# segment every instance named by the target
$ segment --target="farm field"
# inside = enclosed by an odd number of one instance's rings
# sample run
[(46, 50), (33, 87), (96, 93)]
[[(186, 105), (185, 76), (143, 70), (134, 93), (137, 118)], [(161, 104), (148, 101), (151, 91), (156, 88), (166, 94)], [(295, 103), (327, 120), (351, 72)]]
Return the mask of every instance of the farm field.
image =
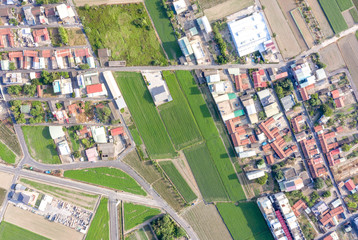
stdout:
[(116, 189), (127, 192), (144, 196), (148, 195), (146, 193), (134, 179), (124, 172), (118, 169), (114, 168), (98, 167), (100, 168), (90, 168), (78, 170), (69, 170), (64, 172), (64, 177), (73, 179), (94, 184), (111, 188)]
[(102, 198), (95, 214), (91, 224), (87, 233), (86, 240), (109, 239), (109, 220), (108, 203), (108, 199), (106, 198)]
[[(296, 9), (291, 12), (292, 16), (291, 19), (294, 18), (295, 22), (297, 25), (296, 29), (299, 29), (300, 33), (300, 38), (304, 40), (305, 46), (303, 47), (301, 46), (302, 49), (307, 49), (307, 45), (310, 49), (311, 48), (315, 45), (314, 44), (315, 41), (311, 34), (309, 29), (306, 24), (304, 19), (301, 14), (297, 7)], [(301, 37), (303, 36), (303, 38)], [(301, 35), (302, 33), (302, 36)]]
[(142, 223), (148, 220), (161, 213), (160, 209), (156, 209), (140, 205), (138, 205), (130, 203), (124, 203), (124, 221), (125, 231), (129, 230)]
[(19, 227), (10, 223), (3, 221), (0, 224), (0, 239), (5, 240), (14, 240), (23, 239), (25, 235), (26, 237), (26, 239), (29, 240), (48, 240), (48, 238), (44, 237), (32, 232), (25, 229)]
[(30, 188), (35, 189), (43, 193), (44, 194), (48, 194), (52, 196), (67, 202), (72, 203), (78, 206), (82, 207), (86, 209), (93, 210), (97, 201), (98, 197), (97, 195), (90, 194), (83, 192), (81, 192), (67, 188), (59, 187), (56, 185), (49, 185), (23, 178), (21, 178), (20, 181), (23, 185)]
[(223, 184), (221, 180), (218, 172), (215, 166), (209, 151), (205, 143), (183, 150), (192, 171), (201, 193), (203, 197), (207, 202), (214, 201), (224, 201), (229, 200)]
[(168, 86), (171, 95), (173, 99), (172, 101), (161, 105), (158, 108), (162, 119), (165, 125), (173, 143), (176, 149), (179, 150), (183, 148), (191, 145), (197, 142), (202, 140), (201, 134), (199, 130), (189, 106), (185, 97), (181, 90), (174, 73), (167, 71), (163, 71), (162, 73), (165, 80)]
[(340, 50), (344, 60), (348, 68), (354, 82), (355, 86), (358, 86), (358, 42), (354, 34), (351, 34), (338, 41), (338, 46)]
[(335, 34), (336, 33), (337, 34), (342, 31), (347, 29), (348, 27), (343, 17), (336, 1), (337, 0), (319, 0), (319, 2), (331, 26)]
[(312, 8), (312, 11), (314, 15), (319, 23), (320, 27), (322, 30), (326, 38), (329, 37), (333, 36), (334, 33), (319, 3), (317, 0), (307, 0), (308, 5)]
[(48, 127), (40, 126), (22, 126), (22, 129), (27, 146), (32, 157), (37, 160), (43, 163), (54, 164), (60, 164), (61, 162), (56, 149), (54, 146), (55, 145), (50, 135)]
[(7, 193), (7, 190), (2, 188), (0, 188), (0, 206), (2, 206), (2, 205)]
[(18, 156), (22, 155), (22, 151), (17, 137), (4, 123), (0, 123), (0, 140)]
[[(176, 153), (166, 130), (152, 99), (151, 95), (146, 87), (142, 77), (140, 73), (128, 72), (117, 72), (116, 75), (117, 83), (119, 86), (127, 103), (132, 116), (145, 144), (149, 154), (153, 158), (169, 158), (175, 156)], [(154, 139), (153, 136), (157, 136)]]
[(6, 162), (12, 164), (14, 164), (16, 159), (16, 155), (4, 144), (0, 141), (0, 159), (1, 159)]
[(104, 5), (93, 7), (86, 11), (84, 7), (78, 8), (78, 14), (83, 18), (82, 22), (85, 28), (89, 40), (95, 52), (100, 48), (108, 47), (111, 51), (111, 58), (114, 60), (125, 60), (128, 66), (149, 65), (166, 65), (167, 61), (161, 46), (159, 42), (146, 10), (142, 3), (136, 4), (114, 5)]
[[(304, 19), (299, 15), (297, 15), (296, 16), (296, 11), (299, 14), (299, 12), (297, 8), (297, 6), (294, 0), (277, 0), (278, 3), (292, 31), (297, 42), (302, 50), (306, 50), (308, 49), (304, 37), (301, 35), (300, 30), (305, 34), (305, 31), (309, 31), (305, 24)], [(294, 16), (291, 15), (291, 11), (295, 14)], [(303, 20), (303, 26), (301, 23)]]
[[(345, 11), (341, 13), (343, 14), (342, 15), (348, 27), (349, 28), (353, 27), (354, 23), (355, 23), (353, 18), (350, 12), (351, 11)], [(354, 10), (356, 9), (351, 9)]]
[(350, 0), (335, 0), (337, 3), (339, 7), (342, 12), (352, 7), (353, 5), (352, 1)]
[(232, 239), (229, 232), (215, 206), (212, 204), (205, 205), (204, 202), (200, 202), (186, 211), (183, 215), (184, 219), (188, 222), (201, 240), (224, 239)]
[(145, 4), (148, 11), (158, 34), (162, 43), (163, 47), (169, 58), (169, 59), (174, 60), (179, 58), (182, 54), (181, 50), (178, 44), (177, 39), (175, 35), (174, 30), (163, 6), (161, 0), (145, 0)]
[(354, 23), (358, 23), (358, 12), (356, 8), (353, 8), (349, 10), (349, 12), (353, 19)]
[(291, 29), (287, 23), (285, 18), (276, 0), (261, 0), (261, 4), (265, 6), (265, 10), (264, 11), (267, 19), (270, 25), (272, 32), (276, 34), (276, 38), (275, 38), (281, 53), (283, 57), (288, 59), (298, 55), (301, 51), (300, 45), (298, 43)]
[(189, 203), (193, 201), (197, 198), (193, 191), (192, 190), (171, 161), (161, 161), (159, 163), (161, 167), (168, 176), (181, 195), (182, 195), (186, 202)]
[(352, 0), (353, 3), (356, 8), (358, 9), (358, 0)]
[(214, 0), (200, 0), (199, 2), (202, 7), (204, 8), (204, 12), (207, 17), (210, 21), (221, 19), (227, 16), (235, 13), (241, 10), (250, 6), (254, 5), (254, 1), (252, 0), (218, 0), (220, 1)]
[(241, 203), (237, 206), (233, 203), (217, 203), (217, 207), (219, 212), (227, 226), (234, 240), (246, 240), (251, 239), (262, 240), (266, 240), (273, 239), (272, 235), (256, 203), (254, 202), (244, 202), (246, 203)]
[(345, 63), (342, 56), (340, 51), (336, 43), (333, 43), (324, 48), (319, 51), (319, 53), (321, 57), (321, 61), (325, 63), (327, 65), (326, 70), (326, 71), (331, 72), (345, 66)]
[(9, 204), (6, 210), (4, 217), (4, 221), (12, 224), (44, 237), (39, 239), (46, 239), (67, 240), (71, 239), (72, 240), (82, 240), (84, 235), (76, 230), (63, 225), (59, 223), (49, 221), (42, 216), (36, 214), (26, 210), (24, 210), (11, 204)]

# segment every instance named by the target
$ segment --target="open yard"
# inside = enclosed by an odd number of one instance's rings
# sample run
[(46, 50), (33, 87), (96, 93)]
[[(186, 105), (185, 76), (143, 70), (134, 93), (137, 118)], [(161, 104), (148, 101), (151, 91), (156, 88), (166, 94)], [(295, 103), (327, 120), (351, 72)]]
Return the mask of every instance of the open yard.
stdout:
[(102, 198), (98, 207), (95, 215), (92, 221), (88, 231), (87, 233), (86, 240), (96, 240), (101, 239), (106, 240), (104, 239), (109, 239), (109, 218), (108, 203), (108, 199), (106, 198)]
[(159, 163), (162, 168), (173, 183), (179, 192), (183, 197), (187, 203), (194, 201), (197, 197), (184, 179), (171, 161), (161, 161)]
[(0, 224), (0, 239), (5, 240), (15, 240), (24, 239), (25, 235), (26, 236), (26, 240), (46, 240), (49, 238), (44, 237), (32, 232), (25, 229), (19, 227), (10, 223), (3, 221)]
[(16, 155), (4, 144), (0, 141), (0, 159), (8, 163), (13, 164), (14, 164), (16, 159)]
[(231, 239), (230, 233), (223, 222), (221, 217), (214, 205), (212, 204), (205, 205), (204, 202), (200, 202), (191, 208), (183, 214), (184, 219), (188, 222), (193, 229), (201, 240), (224, 239)]
[(80, 28), (66, 28), (67, 34), (68, 34), (69, 46), (83, 46), (87, 44), (86, 39), (84, 34)]
[(30, 188), (35, 189), (43, 193), (44, 194), (48, 194), (56, 198), (60, 199), (64, 201), (69, 202), (86, 209), (93, 210), (97, 201), (98, 197), (97, 195), (89, 194), (85, 192), (82, 192), (71, 189), (60, 187), (56, 185), (49, 185), (35, 181), (34, 181), (27, 179), (21, 178), (20, 181), (23, 185)]
[(114, 168), (98, 167), (100, 168), (90, 168), (78, 170), (69, 170), (64, 172), (64, 177), (65, 177), (86, 182), (119, 190), (135, 194), (146, 196), (146, 192), (142, 189), (134, 179), (124, 172), (118, 169)]
[(326, 70), (326, 71), (331, 72), (345, 66), (345, 62), (344, 61), (340, 51), (336, 43), (333, 43), (322, 49), (319, 52), (321, 59), (321, 61), (325, 63), (327, 65)]
[(156, 209), (148, 207), (142, 205), (138, 205), (130, 203), (124, 203), (124, 222), (125, 230), (127, 231), (144, 222), (161, 213), (160, 209)]
[(32, 157), (37, 160), (44, 163), (53, 164), (60, 164), (61, 162), (56, 149), (54, 142), (51, 138), (48, 126), (23, 126), (22, 129), (25, 139), (27, 146)]
[(128, 65), (166, 65), (167, 61), (145, 8), (141, 2), (137, 4), (113, 5), (105, 5), (90, 7), (88, 11), (83, 7), (78, 8), (78, 12), (81, 17), (87, 35), (94, 51), (101, 48), (109, 48), (111, 51), (111, 58), (114, 60), (125, 60)]
[(20, 145), (17, 137), (13, 131), (11, 131), (7, 125), (3, 123), (0, 123), (0, 140), (12, 150), (17, 156), (21, 156), (22, 153)]
[(180, 88), (179, 84), (174, 73), (167, 71), (163, 71), (163, 76), (168, 86), (171, 95), (173, 99), (172, 101), (159, 106), (158, 108), (163, 121), (167, 129), (173, 143), (176, 149), (179, 150), (183, 148), (191, 145), (203, 139), (194, 118), (186, 99), (183, 93)]
[(153, 22), (157, 32), (161, 40), (164, 49), (168, 55), (169, 59), (174, 60), (179, 58), (182, 54), (175, 35), (174, 30), (163, 6), (161, 0), (145, 0), (145, 4), (148, 11)]
[(246, 202), (244, 203), (239, 203), (237, 207), (234, 203), (217, 203), (217, 207), (221, 216), (229, 230), (234, 240), (247, 240), (251, 239), (262, 240), (268, 240), (273, 239), (272, 235), (257, 205), (255, 202)]
[(250, 6), (254, 5), (254, 1), (252, 0), (199, 0), (200, 6), (204, 8), (204, 12), (210, 21), (221, 19), (227, 16), (235, 13)]
[(140, 73), (128, 72), (117, 72), (116, 75), (117, 82), (123, 94), (130, 111), (133, 119), (139, 131), (146, 146), (148, 152), (152, 158), (169, 158), (177, 155), (167, 132), (149, 92)]
[[(42, 216), (36, 214), (26, 210), (24, 210), (11, 204), (9, 204), (6, 210), (4, 217), (4, 221), (10, 223), (44, 237), (46, 238), (37, 238), (40, 239), (44, 239), (49, 238), (47, 239), (66, 240), (70, 239), (73, 240), (82, 240), (84, 235), (76, 230), (63, 225), (59, 223), (49, 221)], [(24, 239), (24, 234), (21, 238), (16, 239)]]
[(265, 10), (264, 11), (267, 19), (270, 25), (271, 31), (276, 34), (276, 38), (275, 38), (281, 53), (284, 58), (291, 58), (297, 55), (302, 51), (290, 27), (287, 23), (287, 21), (280, 8), (276, 0), (260, 0), (261, 4), (265, 6)]
[(353, 80), (356, 87), (358, 87), (358, 43), (357, 39), (354, 34), (351, 34), (338, 41), (338, 46), (340, 50), (344, 60), (348, 68)]
[(337, 4), (336, 0), (319, 0), (319, 2), (331, 26), (334, 32), (337, 34), (342, 31), (346, 30), (348, 27), (346, 22), (341, 13), (341, 11)]

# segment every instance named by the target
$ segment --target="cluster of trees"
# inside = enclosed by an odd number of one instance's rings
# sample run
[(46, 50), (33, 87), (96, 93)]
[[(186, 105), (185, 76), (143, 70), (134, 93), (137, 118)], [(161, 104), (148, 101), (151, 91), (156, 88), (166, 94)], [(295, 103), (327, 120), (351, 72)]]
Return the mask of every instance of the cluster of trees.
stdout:
[(285, 80), (278, 82), (275, 86), (275, 91), (279, 98), (284, 98), (282, 97), (286, 96), (291, 93), (294, 89), (292, 82), (290, 79), (285, 79)]
[(81, 142), (83, 145), (85, 149), (91, 148), (95, 144), (92, 138), (89, 140), (87, 138), (83, 138), (81, 141)]
[(320, 57), (318, 53), (313, 53), (311, 56), (312, 61), (319, 67), (317, 68), (326, 68), (326, 64), (325, 64), (320, 61)]
[(281, 169), (282, 166), (283, 168), (283, 163), (285, 162), (281, 162), (278, 164), (274, 164), (271, 168), (273, 176), (277, 181), (279, 181), (283, 180), (284, 177), (283, 172)]
[(102, 108), (96, 108), (96, 110), (97, 116), (102, 123), (107, 123), (109, 120), (111, 113), (111, 109), (110, 111), (109, 107), (106, 106)]
[(32, 84), (30, 85), (22, 85), (24, 86), (18, 85), (13, 85), (8, 87), (7, 90), (9, 94), (14, 95), (24, 94), (25, 95), (34, 96), (36, 93), (36, 85)]
[(324, 186), (324, 182), (322, 178), (316, 178), (314, 181), (314, 188), (317, 190), (322, 189)]
[[(30, 104), (32, 105), (31, 108), (30, 113), (33, 117), (34, 118), (30, 118), (29, 121), (31, 123), (42, 123), (44, 119), (44, 110), (41, 102), (39, 101), (34, 101)], [(10, 108), (13, 112), (13, 114), (17, 123), (26, 123), (25, 115), (20, 112), (20, 106), (22, 105), (22, 101), (18, 100), (14, 100), (10, 101), (11, 108)]]
[(329, 104), (322, 104), (320, 108), (323, 114), (327, 117), (329, 117), (333, 115), (333, 110), (332, 108), (327, 105)]
[(52, 84), (54, 80), (59, 79), (60, 79), (61, 75), (64, 78), (69, 78), (69, 73), (67, 72), (54, 72), (50, 73), (46, 71), (42, 71), (40, 79), (34, 79), (32, 83), (36, 85), (47, 85)]
[(19, 24), (16, 18), (13, 18), (9, 19), (9, 24), (14, 25), (12, 26), (17, 26)]
[(168, 17), (169, 18), (171, 19), (169, 20), (173, 20), (174, 16), (174, 14), (173, 10), (169, 7), (168, 6), (166, 0), (162, 0), (162, 5), (165, 10)]
[(356, 209), (357, 207), (358, 198), (358, 194), (356, 193), (352, 194), (349, 197), (349, 199), (347, 199), (347, 206), (352, 209)]
[(318, 93), (313, 93), (315, 94), (311, 94), (311, 98), (309, 99), (309, 103), (312, 107), (319, 106), (321, 103), (321, 101), (318, 96)]
[(59, 2), (59, 0), (36, 0), (36, 4), (42, 5), (43, 4), (54, 4)]
[[(150, 25), (149, 27), (147, 20), (143, 17), (139, 17), (141, 18), (138, 18), (132, 21), (132, 24), (137, 27), (140, 28), (144, 28), (149, 31), (150, 29)], [(140, 10), (139, 8), (138, 10)]]
[(58, 30), (62, 44), (68, 45), (69, 42), (68, 37), (68, 33), (66, 29), (62, 26), (61, 25), (58, 29)]
[(82, 64), (80, 65), (79, 66), (79, 67), (81, 70), (88, 69), (91, 67), (87, 64)]
[(223, 39), (218, 27), (217, 24), (214, 24), (213, 29), (212, 27), (214, 35), (214, 39), (218, 46), (221, 54), (217, 56), (217, 63), (220, 64), (225, 64), (227, 63), (229, 59), (227, 53), (227, 47), (226, 43)]
[(261, 185), (262, 185), (266, 184), (268, 177), (268, 175), (265, 171), (265, 175), (261, 177), (256, 179), (256, 182)]
[(175, 239), (180, 238), (186, 236), (186, 235), (185, 231), (176, 224), (169, 216), (170, 215), (164, 215), (163, 217), (159, 218), (152, 223), (152, 227), (158, 239), (158, 240), (162, 240)]

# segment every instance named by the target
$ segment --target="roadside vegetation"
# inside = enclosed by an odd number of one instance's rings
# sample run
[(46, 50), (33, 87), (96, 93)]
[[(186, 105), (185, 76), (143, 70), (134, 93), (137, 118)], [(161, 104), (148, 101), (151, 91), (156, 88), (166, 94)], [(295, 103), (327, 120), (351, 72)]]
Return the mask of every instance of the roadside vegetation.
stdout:
[(109, 220), (108, 203), (108, 199), (106, 198), (102, 198), (98, 207), (86, 236), (86, 240), (110, 239), (109, 236)]
[(177, 239), (179, 239), (186, 236), (186, 232), (180, 227), (171, 219), (169, 215), (163, 215), (165, 216), (159, 218), (152, 223), (151, 225), (155, 233), (158, 240)]
[(0, 143), (0, 159), (1, 159), (6, 162), (12, 164), (14, 164), (16, 159), (16, 155), (5, 145), (1, 142)]
[(124, 221), (125, 231), (129, 230), (142, 223), (152, 218), (161, 213), (160, 209), (156, 209), (148, 207), (142, 205), (138, 205), (130, 203), (124, 203)]
[(26, 240), (50, 240), (47, 238), (42, 236), (25, 229), (22, 228), (10, 223), (3, 221), (0, 224), (0, 239), (3, 240), (15, 240), (24, 239), (25, 235), (26, 236)]
[(90, 168), (78, 170), (69, 170), (64, 172), (64, 177), (65, 177), (90, 183), (119, 190), (139, 195), (146, 196), (146, 193), (134, 179), (124, 172), (118, 169), (114, 168), (98, 167), (100, 168)]
[(168, 65), (160, 44), (157, 38), (149, 17), (142, 3), (134, 4), (112, 5), (105, 5), (89, 7), (80, 7), (77, 9), (89, 40), (95, 52), (101, 48), (109, 48), (111, 51), (111, 60), (125, 60), (127, 65), (131, 66), (146, 65)]

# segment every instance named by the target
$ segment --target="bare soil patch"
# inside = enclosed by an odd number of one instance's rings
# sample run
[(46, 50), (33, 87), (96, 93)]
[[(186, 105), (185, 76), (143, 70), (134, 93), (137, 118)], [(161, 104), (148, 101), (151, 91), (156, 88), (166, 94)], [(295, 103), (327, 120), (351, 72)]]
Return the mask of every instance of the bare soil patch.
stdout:
[(59, 223), (51, 222), (47, 220), (43, 217), (39, 215), (29, 212), (31, 211), (24, 210), (9, 204), (5, 213), (4, 220), (8, 222), (33, 232), (51, 239), (62, 240), (69, 240), (67, 239), (76, 240), (80, 240), (83, 238), (83, 234), (75, 230), (65, 226)]
[(350, 34), (339, 41), (338, 44), (339, 49), (348, 68), (352, 77), (353, 81), (357, 88), (358, 84), (358, 42), (354, 34)]
[(346, 11), (342, 12), (342, 14), (349, 28), (354, 26), (354, 24), (355, 24), (353, 19), (352, 16), (349, 11)]
[(333, 32), (326, 17), (325, 16), (317, 0), (306, 0), (306, 1), (311, 8), (315, 17), (319, 23), (320, 26), (326, 38), (333, 36)]
[[(217, 20), (225, 17), (239, 11), (248, 7), (254, 4), (254, 0), (229, 0), (224, 2), (220, 1), (215, 1), (209, 1), (214, 3), (216, 2), (217, 5), (213, 5), (212, 7), (205, 8), (206, 4), (203, 5), (205, 6), (200, 5), (205, 9), (204, 12), (205, 14), (211, 22), (212, 21)], [(200, 3), (205, 2), (209, 2), (205, 0), (206, 1), (200, 1)], [(211, 4), (207, 5), (210, 6)]]
[(297, 55), (302, 51), (289, 25), (287, 20), (281, 10), (276, 0), (261, 0), (261, 4), (265, 6), (265, 10), (264, 11), (270, 25), (272, 32), (276, 34), (276, 41), (279, 47), (280, 51), (284, 58), (291, 58)]
[(345, 63), (342, 56), (340, 51), (336, 43), (334, 43), (320, 50), (319, 54), (320, 54), (322, 62), (326, 64), (327, 65), (326, 69), (329, 73), (330, 72), (334, 71), (343, 67), (345, 67)]
[(300, 30), (300, 35), (304, 37), (299, 39), (303, 39), (305, 43), (306, 48), (307, 50), (307, 46), (310, 48), (314, 46), (314, 39), (311, 34), (308, 27), (305, 22), (305, 21), (300, 12), (298, 8), (297, 8), (291, 12), (295, 20), (299, 30)]
[(5, 189), (8, 190), (11, 186), (12, 181), (13, 179), (13, 175), (8, 173), (2, 172), (0, 172), (0, 187)]
[(84, 46), (87, 44), (86, 39), (84, 33), (83, 33), (81, 28), (68, 28), (66, 29), (68, 34), (69, 46)]

